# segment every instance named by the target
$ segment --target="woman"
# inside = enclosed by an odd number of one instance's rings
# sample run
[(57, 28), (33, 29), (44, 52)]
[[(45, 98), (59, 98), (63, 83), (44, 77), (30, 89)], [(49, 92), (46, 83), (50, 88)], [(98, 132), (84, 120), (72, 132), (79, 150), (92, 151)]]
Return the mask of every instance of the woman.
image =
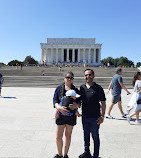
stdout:
[[(59, 105), (60, 102), (62, 97), (65, 96), (66, 91), (70, 90), (71, 89), (75, 90), (77, 94), (78, 93), (79, 95), (79, 92), (77, 88), (73, 85), (74, 74), (72, 72), (68, 72), (65, 76), (64, 80), (65, 82), (56, 88), (54, 95), (53, 102), (53, 103), (55, 107), (59, 112), (63, 114), (63, 115), (59, 114), (59, 116), (56, 120), (56, 141), (58, 152), (58, 153), (54, 158), (68, 158), (68, 152), (71, 140), (71, 136), (74, 124), (75, 126), (76, 124), (76, 115), (74, 114), (71, 116), (62, 116), (69, 112), (65, 107)], [(63, 156), (62, 152), (63, 144), (63, 139), (62, 141), (63, 133), (65, 130), (65, 142), (64, 157)], [(78, 108), (80, 105), (78, 100), (77, 99), (77, 103), (73, 103), (73, 105), (71, 105), (71, 108), (72, 110)]]
[(137, 104), (137, 100), (141, 99), (141, 72), (137, 72), (134, 76), (133, 80), (134, 92), (130, 101), (128, 105), (129, 109), (128, 108), (129, 113), (132, 109), (134, 109), (134, 113), (133, 113), (127, 117), (128, 122), (130, 123), (131, 118), (135, 115), (136, 115), (136, 121), (137, 123), (141, 123), (141, 121), (139, 119), (139, 114), (141, 111), (141, 104)]

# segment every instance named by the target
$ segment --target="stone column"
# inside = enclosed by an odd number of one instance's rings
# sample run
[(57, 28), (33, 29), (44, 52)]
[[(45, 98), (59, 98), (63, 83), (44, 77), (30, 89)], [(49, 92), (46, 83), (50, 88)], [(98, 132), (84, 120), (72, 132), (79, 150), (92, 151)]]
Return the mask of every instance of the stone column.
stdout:
[(58, 62), (58, 48), (56, 48), (56, 65)]
[(43, 48), (41, 48), (41, 62), (43, 62)]
[(94, 48), (94, 63), (96, 63), (96, 48)]
[(78, 50), (78, 62), (80, 62), (80, 47)]
[(92, 49), (89, 49), (88, 56), (88, 64), (92, 63), (91, 62), (91, 55), (90, 52), (91, 54), (90, 50)]
[(51, 62), (53, 65), (53, 48), (51, 48)]
[(62, 48), (61, 61), (63, 64), (64, 60), (64, 49)]
[(45, 52), (46, 56), (46, 59), (45, 57), (46, 62), (48, 62), (47, 59), (48, 59), (48, 55), (47, 48), (46, 49), (46, 54)]
[(100, 64), (101, 56), (101, 48), (99, 48), (99, 54), (98, 61)]
[(67, 48), (67, 62), (69, 62), (69, 48)]
[(72, 56), (72, 61), (75, 62), (75, 49), (73, 49)]
[(83, 63), (87, 64), (86, 63), (85, 54), (85, 48), (83, 48)]

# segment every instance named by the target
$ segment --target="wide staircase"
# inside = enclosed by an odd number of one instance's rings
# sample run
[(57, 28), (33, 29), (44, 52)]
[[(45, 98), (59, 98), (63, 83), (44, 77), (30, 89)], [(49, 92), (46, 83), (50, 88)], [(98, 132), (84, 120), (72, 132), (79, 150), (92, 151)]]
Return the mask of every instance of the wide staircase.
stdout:
[[(74, 81), (74, 85), (78, 87), (85, 82), (84, 77), (84, 70), (87, 68), (81, 67), (63, 67), (61, 72), (60, 70), (59, 72), (59, 68), (54, 66), (55, 67), (23, 67), (22, 71), (20, 68), (20, 66), (17, 70), (15, 66), (11, 67), (6, 66), (0, 68), (0, 73), (2, 73), (4, 77), (4, 82), (3, 86), (6, 87), (35, 87), (54, 88), (58, 85), (63, 82), (64, 78), (64, 76), (67, 72), (71, 71), (73, 72), (75, 77)], [(108, 88), (108, 86), (110, 82), (112, 77), (115, 73), (115, 68), (106, 69), (101, 67), (89, 67), (94, 70), (95, 74), (95, 82), (99, 84), (104, 88)], [(133, 88), (132, 86), (132, 82), (133, 76), (138, 70), (135, 68), (124, 68), (123, 71), (123, 79), (124, 83), (127, 88)], [(42, 72), (44, 69), (44, 76), (42, 76)]]

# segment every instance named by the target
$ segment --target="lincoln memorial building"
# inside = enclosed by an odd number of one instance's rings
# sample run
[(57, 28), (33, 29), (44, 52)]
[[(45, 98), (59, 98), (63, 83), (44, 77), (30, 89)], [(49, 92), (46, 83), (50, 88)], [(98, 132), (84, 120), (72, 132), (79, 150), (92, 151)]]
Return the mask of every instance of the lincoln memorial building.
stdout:
[(40, 43), (41, 47), (41, 62), (47, 63), (48, 65), (57, 64), (83, 64), (96, 65), (100, 65), (101, 55), (101, 48), (102, 44), (99, 44), (95, 43), (96, 38), (47, 38), (47, 43)]

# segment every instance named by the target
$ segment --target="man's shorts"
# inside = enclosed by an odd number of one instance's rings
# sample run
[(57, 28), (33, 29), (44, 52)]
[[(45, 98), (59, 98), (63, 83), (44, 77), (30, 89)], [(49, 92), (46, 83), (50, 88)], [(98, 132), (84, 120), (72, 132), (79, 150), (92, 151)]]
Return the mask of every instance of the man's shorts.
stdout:
[(1, 82), (0, 84), (0, 90), (1, 88)]
[(112, 96), (112, 103), (115, 104), (120, 101), (121, 101), (121, 95), (115, 95), (117, 96)]
[(67, 125), (65, 124), (73, 126), (76, 125), (76, 115), (68, 116), (64, 116), (60, 114), (59, 115), (59, 116), (56, 121), (56, 124), (59, 125)]

